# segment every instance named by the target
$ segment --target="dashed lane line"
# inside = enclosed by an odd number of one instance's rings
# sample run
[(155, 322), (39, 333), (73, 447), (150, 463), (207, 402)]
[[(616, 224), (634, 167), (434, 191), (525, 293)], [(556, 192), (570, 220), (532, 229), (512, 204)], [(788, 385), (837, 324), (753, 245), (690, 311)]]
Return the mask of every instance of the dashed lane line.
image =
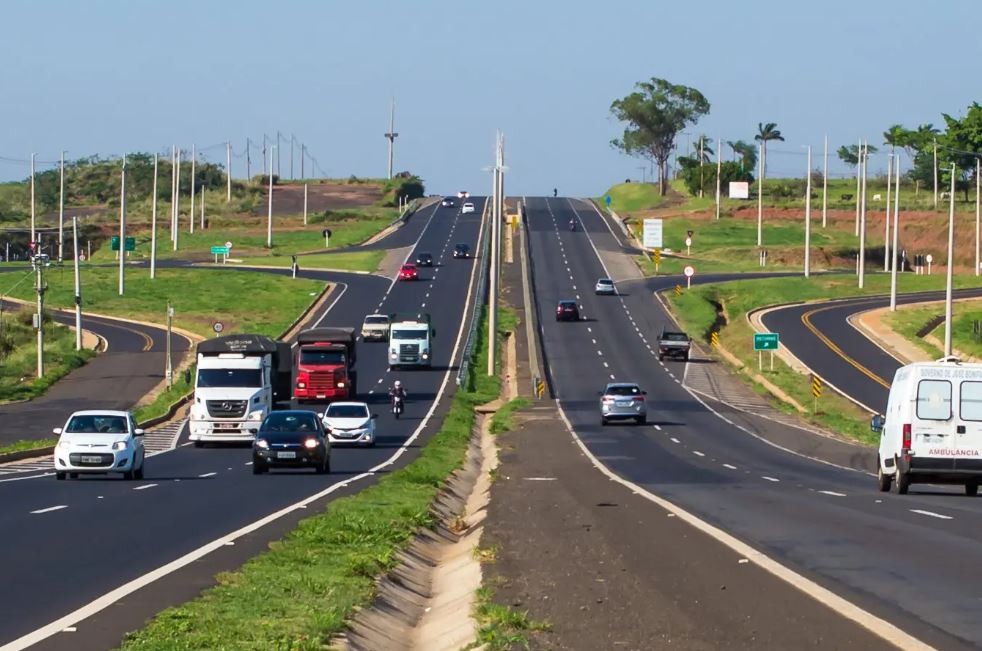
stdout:
[(59, 505), (36, 510), (29, 512), (32, 514), (41, 514), (60, 510), (68, 508), (68, 505)]

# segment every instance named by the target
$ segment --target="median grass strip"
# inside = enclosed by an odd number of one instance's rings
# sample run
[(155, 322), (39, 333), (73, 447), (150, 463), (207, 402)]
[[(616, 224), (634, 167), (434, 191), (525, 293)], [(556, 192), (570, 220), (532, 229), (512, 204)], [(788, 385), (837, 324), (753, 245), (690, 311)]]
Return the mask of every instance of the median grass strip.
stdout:
[(24, 440), (16, 441), (12, 443), (4, 445), (0, 445), (0, 455), (4, 455), (31, 450), (35, 450), (53, 447), (57, 442), (57, 438), (47, 438), (49, 439), (31, 440)]
[(494, 413), (491, 420), (490, 429), (491, 434), (498, 434), (504, 432), (511, 431), (514, 426), (514, 413), (532, 404), (530, 399), (522, 397), (518, 397), (509, 401)]
[[(663, 293), (681, 324), (693, 337), (706, 342), (713, 327), (717, 325), (717, 305), (726, 321), (720, 330), (721, 344), (744, 364), (745, 373), (750, 376), (758, 373), (758, 356), (753, 350), (753, 330), (746, 317), (747, 313), (763, 306), (799, 301), (818, 300), (866, 295), (881, 295), (889, 291), (889, 274), (869, 274), (866, 279), (866, 287), (860, 291), (854, 275), (824, 275), (806, 279), (802, 277), (745, 280), (697, 286), (677, 297), (671, 291)], [(868, 413), (830, 389), (826, 390), (813, 412), (814, 401), (810, 391), (810, 378), (797, 372), (776, 357), (772, 373), (767, 362), (761, 375), (810, 410), (806, 418), (819, 425), (862, 442), (873, 443), (878, 439), (868, 429)], [(940, 276), (918, 276), (904, 274), (899, 283), (904, 292), (913, 292), (943, 289), (944, 278)], [(972, 286), (976, 281), (975, 276), (957, 276), (956, 286)], [(750, 387), (762, 395), (769, 396), (769, 392), (750, 378)], [(790, 413), (798, 413), (793, 407), (783, 402), (775, 402), (775, 406)], [(972, 334), (970, 317), (967, 323), (968, 333)]]
[[(887, 325), (929, 354), (937, 358), (943, 357), (943, 351), (917, 334), (937, 317), (944, 314), (944, 303), (935, 303), (927, 306), (900, 306), (896, 312), (884, 314), (884, 320)], [(982, 358), (982, 341), (975, 333), (975, 322), (982, 322), (982, 302), (975, 300), (954, 303), (952, 323), (952, 344), (954, 349), (977, 358)], [(943, 322), (929, 333), (943, 341), (944, 335), (944, 326)]]
[[(322, 254), (315, 254), (298, 256), (297, 262), (300, 269), (327, 269), (343, 271), (361, 271), (370, 273), (376, 271), (386, 254), (386, 250), (372, 250), (368, 251), (350, 251)], [(242, 258), (241, 264), (288, 267), (292, 264), (292, 257), (285, 255), (272, 255)]]
[[(424, 446), (417, 459), (354, 496), (331, 501), (324, 512), (306, 519), (282, 540), (271, 544), (269, 551), (249, 561), (239, 570), (218, 575), (218, 584), (187, 604), (161, 612), (145, 629), (128, 635), (122, 649), (263, 649), (320, 650), (342, 629), (355, 608), (368, 605), (374, 597), (375, 577), (395, 567), (397, 551), (408, 545), (417, 529), (432, 524), (429, 508), (444, 481), (463, 461), (475, 420), (474, 407), (492, 400), (500, 393), (500, 379), (480, 372), (474, 364), (468, 387), (457, 391), (439, 432)], [(487, 354), (486, 328), (479, 328), (473, 361)]]
[(75, 351), (75, 333), (69, 328), (55, 323), (45, 314), (44, 377), (36, 378), (37, 364), (36, 331), (32, 325), (33, 312), (25, 308), (12, 312), (8, 310), (0, 314), (0, 403), (5, 402), (33, 399), (45, 393), (55, 382), (82, 365), (96, 353), (90, 350)]
[(480, 625), (477, 643), (469, 646), (468, 649), (482, 648), (488, 651), (504, 651), (517, 648), (530, 649), (529, 633), (550, 630), (550, 625), (546, 622), (532, 619), (527, 610), (519, 610), (494, 602), (494, 588), (483, 586), (477, 590), (477, 602), (475, 610), (475, 617)]

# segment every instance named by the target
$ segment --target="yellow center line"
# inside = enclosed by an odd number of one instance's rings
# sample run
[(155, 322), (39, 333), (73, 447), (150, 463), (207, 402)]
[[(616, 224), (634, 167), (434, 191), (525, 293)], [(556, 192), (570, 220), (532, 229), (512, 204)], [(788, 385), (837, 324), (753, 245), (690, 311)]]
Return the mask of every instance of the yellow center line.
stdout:
[(802, 316), (801, 319), (806, 328), (842, 359), (870, 379), (887, 389), (891, 386), (890, 382), (875, 373), (848, 355), (837, 345), (815, 327), (811, 322), (811, 318), (814, 314), (826, 311), (840, 307), (839, 305), (833, 305), (805, 312)]

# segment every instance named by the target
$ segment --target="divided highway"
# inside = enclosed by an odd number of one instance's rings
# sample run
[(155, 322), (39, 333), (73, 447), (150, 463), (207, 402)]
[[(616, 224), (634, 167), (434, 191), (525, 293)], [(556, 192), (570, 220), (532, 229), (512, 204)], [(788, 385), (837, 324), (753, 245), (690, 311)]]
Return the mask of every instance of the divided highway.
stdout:
[[(314, 495), (323, 494), (407, 463), (419, 446), (410, 442), (435, 430), (438, 401), (453, 391), (453, 371), (460, 360), (477, 261), (452, 259), (453, 243), (464, 242), (477, 251), (484, 200), (476, 197), (474, 214), (460, 215), (457, 208), (431, 207), (415, 215), (412, 221), (420, 226), (411, 252), (430, 251), (437, 266), (422, 270), (418, 282), (390, 282), (374, 276), (352, 276), (317, 319), (317, 326), (359, 326), (364, 315), (376, 312), (430, 312), (437, 334), (434, 343), (434, 366), (428, 371), (388, 371), (384, 344), (358, 344), (359, 395), (379, 414), (375, 449), (334, 449), (331, 476), (274, 473), (257, 477), (250, 474), (251, 448), (224, 447), (196, 449), (185, 444), (147, 460), (145, 481), (129, 482), (99, 476), (58, 483), (51, 477), (0, 477), (0, 556), (4, 561), (4, 589), (0, 594), (0, 645), (28, 635), (13, 648), (21, 648), (59, 630), (57, 626), (29, 635), (114, 589), (201, 548), (211, 542)], [(409, 394), (404, 416), (397, 422), (389, 412), (386, 390), (395, 379), (401, 379)], [(137, 624), (153, 612), (127, 613)], [(321, 272), (304, 272), (304, 277), (320, 277)]]
[[(656, 360), (656, 334), (671, 320), (648, 290), (657, 280), (619, 283), (620, 296), (595, 296), (592, 289), (597, 278), (609, 275), (605, 266), (621, 249), (603, 218), (588, 204), (560, 199), (528, 199), (528, 224), (537, 310), (552, 390), (573, 427), (588, 449), (612, 472), (676, 504), (814, 582), (930, 644), (950, 649), (982, 644), (982, 623), (977, 616), (978, 585), (982, 585), (982, 552), (976, 536), (982, 519), (982, 501), (962, 498), (945, 489), (902, 496), (878, 493), (872, 476), (804, 456), (813, 445), (812, 433), (787, 431), (790, 427), (697, 398), (682, 386), (688, 364)], [(598, 393), (607, 381), (638, 381), (647, 392), (649, 426), (600, 424)], [(560, 299), (578, 299), (585, 321), (571, 323), (554, 321), (555, 304)], [(794, 441), (786, 451), (766, 441), (779, 435)], [(691, 562), (722, 563), (729, 553)], [(663, 278), (661, 288), (673, 287), (678, 278)], [(566, 226), (572, 218), (581, 226), (573, 233)]]

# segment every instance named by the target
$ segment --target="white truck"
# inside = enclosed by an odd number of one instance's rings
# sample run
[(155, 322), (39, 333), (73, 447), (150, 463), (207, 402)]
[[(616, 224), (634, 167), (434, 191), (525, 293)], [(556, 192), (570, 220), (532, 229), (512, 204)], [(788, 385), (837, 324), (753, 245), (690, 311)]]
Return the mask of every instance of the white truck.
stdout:
[(890, 388), (886, 413), (872, 417), (871, 430), (881, 433), (878, 454), (878, 489), (888, 491), (893, 483), (899, 494), (906, 494), (912, 483), (962, 484), (967, 495), (976, 496), (982, 477), (982, 363), (962, 363), (956, 358), (948, 357), (934, 362), (922, 362), (906, 365), (897, 370)]
[(198, 448), (207, 442), (251, 442), (263, 419), (274, 407), (278, 400), (288, 400), (290, 396), (292, 361), (290, 344), (259, 335), (242, 334), (224, 336), (202, 341), (197, 348), (197, 365), (194, 392), (189, 421), (190, 439)]
[(417, 314), (415, 315), (393, 315), (389, 331), (388, 364), (390, 369), (405, 367), (430, 367), (432, 360), (432, 341), (436, 334), (435, 329), (431, 326), (429, 314)]

